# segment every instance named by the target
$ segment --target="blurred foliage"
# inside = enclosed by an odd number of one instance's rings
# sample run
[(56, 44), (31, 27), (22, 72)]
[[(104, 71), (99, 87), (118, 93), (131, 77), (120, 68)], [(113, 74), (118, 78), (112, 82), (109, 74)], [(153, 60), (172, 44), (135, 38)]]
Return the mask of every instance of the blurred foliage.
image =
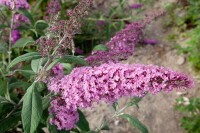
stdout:
[(173, 40), (177, 40), (179, 36), (185, 32), (186, 36), (185, 37), (189, 38), (185, 45), (184, 46), (180, 44), (177, 47), (179, 51), (179, 52), (187, 54), (189, 62), (191, 62), (192, 66), (197, 70), (200, 70), (200, 24), (200, 13), (199, 15), (200, 9), (200, 1), (194, 0), (188, 0), (190, 1), (184, 0), (179, 0), (179, 2), (177, 3), (170, 4), (166, 7), (170, 18), (166, 24), (164, 24), (168, 27), (169, 26), (173, 26), (173, 28), (176, 33), (168, 36), (168, 39)]
[(197, 27), (192, 30), (189, 34), (190, 38), (191, 38), (188, 42), (188, 46), (189, 47), (185, 48), (185, 50), (188, 54), (188, 58), (189, 60), (193, 65), (193, 66), (199, 70), (200, 70), (200, 25), (197, 26)]
[(199, 133), (200, 131), (200, 125), (199, 127), (200, 123), (200, 98), (192, 98), (188, 99), (185, 97), (181, 97), (177, 99), (177, 102), (176, 109), (180, 111), (184, 114), (184, 118), (183, 116), (181, 120), (181, 125), (187, 132), (188, 133)]
[[(187, 39), (187, 41), (178, 44), (176, 47), (179, 51), (179, 53), (182, 53), (187, 55), (188, 60), (192, 65), (195, 70), (200, 70), (200, 13), (199, 15), (200, 9), (200, 1), (198, 0), (179, 0), (178, 2), (167, 5), (166, 7), (168, 15), (168, 20), (165, 24), (166, 28), (171, 27), (173, 27), (174, 33), (170, 34), (168, 37), (169, 40), (177, 42), (180, 38), (183, 40)], [(199, 133), (200, 131), (200, 98), (196, 97), (192, 98), (181, 97), (176, 100), (178, 101), (177, 102), (176, 109), (182, 112), (183, 116), (181, 119), (181, 126), (185, 129), (187, 133)]]
[(199, 11), (200, 13), (200, 1), (194, 0), (179, 0), (179, 1), (175, 3), (171, 3), (167, 5), (166, 4), (166, 9), (170, 18), (166, 24), (168, 26), (172, 25), (174, 26), (178, 26), (181, 30), (185, 30), (190, 29), (195, 27), (199, 24), (200, 16)]

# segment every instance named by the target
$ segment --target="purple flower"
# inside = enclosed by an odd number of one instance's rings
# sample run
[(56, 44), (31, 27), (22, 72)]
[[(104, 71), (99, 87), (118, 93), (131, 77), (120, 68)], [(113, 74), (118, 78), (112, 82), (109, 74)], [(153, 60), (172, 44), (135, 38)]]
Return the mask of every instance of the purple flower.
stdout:
[(14, 17), (14, 23), (16, 23), (20, 21), (21, 22), (30, 23), (28, 18), (21, 14), (15, 14)]
[(36, 44), (40, 44), (40, 46), (38, 50), (41, 54), (43, 57), (47, 55), (49, 54), (47, 53), (49, 53), (53, 50), (55, 46), (58, 42), (57, 42), (51, 38), (41, 37), (37, 40), (36, 39)]
[(21, 36), (19, 31), (17, 30), (13, 30), (12, 33), (12, 44), (15, 44), (18, 39), (20, 39)]
[[(80, 33), (82, 24), (82, 18), (84, 18), (84, 16), (88, 14), (88, 10), (91, 5), (92, 7), (92, 0), (80, 0), (78, 4), (72, 9), (68, 15), (69, 15), (69, 18), (66, 20), (60, 20), (58, 17), (57, 19), (54, 15), (54, 18), (50, 18), (50, 20), (53, 19), (54, 23), (50, 23), (52, 24), (48, 27), (47, 31), (52, 37), (53, 38), (42, 37), (37, 40), (35, 44), (38, 44), (39, 46), (39, 52), (40, 52), (42, 56), (46, 56), (49, 54), (50, 54), (57, 44), (59, 44), (59, 46), (57, 49), (56, 55), (61, 56), (62, 56), (67, 53), (71, 50), (73, 54), (75, 51), (75, 45), (73, 40), (76, 34)], [(60, 36), (59, 39), (55, 38), (55, 34), (56, 36), (58, 35)], [(59, 2), (58, 0), (54, 0), (53, 2)], [(60, 15), (56, 15), (57, 17)]]
[(126, 28), (116, 33), (114, 37), (108, 42), (105, 44), (108, 48), (110, 50), (106, 51), (98, 51), (91, 54), (93, 55), (88, 56), (86, 59), (90, 65), (97, 65), (111, 61), (117, 62), (118, 61), (123, 59), (127, 59), (129, 56), (133, 54), (135, 46), (138, 42), (140, 42), (142, 34), (142, 27), (141, 23), (135, 22), (133, 22), (133, 23), (126, 26)]
[(126, 26), (126, 28), (116, 33), (114, 37), (113, 38), (112, 37), (110, 41), (105, 44), (109, 49), (111, 51), (120, 52), (124, 52), (132, 54), (133, 51), (136, 44), (140, 41), (142, 33), (142, 27), (139, 22), (134, 22)]
[(28, 18), (21, 14), (15, 14), (13, 19), (14, 21), (14, 29), (15, 29), (21, 26), (23, 22), (24, 23), (25, 23), (29, 24), (30, 22)]
[(76, 49), (75, 47), (75, 52), (76, 54), (80, 54), (80, 55), (84, 53), (83, 50), (77, 47)]
[(64, 75), (64, 68), (62, 64), (59, 63), (55, 65), (51, 70), (52, 70), (52, 74), (53, 74), (55, 78), (59, 79), (63, 77)]
[(102, 20), (98, 20), (97, 23), (98, 26), (102, 26), (106, 25), (106, 21)]
[(129, 7), (132, 9), (140, 9), (143, 5), (139, 3), (135, 4), (133, 4)]
[[(66, 110), (66, 104), (65, 100), (64, 100), (59, 97), (57, 97), (51, 101), (51, 105), (54, 105), (49, 108), (49, 113), (50, 115), (54, 115), (55, 118), (59, 118), (57, 119), (50, 119), (50, 123), (53, 124), (55, 124), (59, 130), (63, 129), (63, 127), (66, 129), (71, 129), (75, 127), (75, 124), (73, 123), (77, 123), (79, 119), (78, 114), (78, 112), (73, 110)], [(56, 111), (56, 115), (55, 113)]]
[(56, 15), (57, 13), (58, 15), (58, 13), (61, 9), (60, 1), (58, 0), (51, 0), (48, 5), (46, 11), (46, 17), (44, 18), (48, 19)]
[(15, 8), (18, 9), (29, 9), (30, 7), (28, 2), (26, 1), (28, 0), (14, 0), (14, 4), (12, 1), (13, 0), (0, 0), (0, 5), (5, 5), (9, 7), (11, 10), (14, 6), (15, 3)]
[(143, 30), (145, 27), (145, 26), (158, 17), (164, 14), (166, 12), (162, 10), (158, 10), (157, 12), (150, 13), (150, 14), (146, 16), (146, 18), (137, 22), (134, 22), (128, 25), (122, 30), (116, 33), (114, 37), (108, 42), (105, 44), (108, 48), (108, 51), (100, 51), (92, 53), (91, 55), (86, 58), (86, 62), (87, 60), (90, 65), (98, 65), (112, 61), (113, 62), (117, 62), (121, 60), (126, 59), (131, 55), (132, 55), (134, 51), (135, 45), (141, 42), (141, 38), (143, 34)]
[(107, 103), (112, 103), (124, 96), (131, 97), (137, 96), (138, 97), (143, 97), (147, 92), (155, 94), (161, 91), (169, 92), (176, 88), (189, 88), (193, 87), (193, 82), (190, 78), (185, 75), (181, 73), (175, 72), (169, 69), (165, 69), (164, 67), (160, 67), (151, 65), (144, 65), (138, 64), (132, 65), (116, 63), (112, 63), (108, 64), (103, 64), (99, 66), (89, 67), (83, 67), (75, 68), (70, 74), (65, 76), (61, 79), (56, 81), (56, 80), (49, 84), (48, 89), (54, 92), (59, 95), (54, 99), (52, 100), (51, 105), (49, 109), (50, 113), (54, 115), (54, 118), (51, 119), (51, 124), (55, 125), (60, 129), (64, 129), (68, 130), (74, 127), (76, 122), (78, 121), (77, 108), (83, 108), (92, 107), (92, 103), (99, 103), (100, 101), (104, 101)]
[(154, 45), (158, 44), (158, 41), (154, 39), (144, 39), (143, 43), (146, 44)]

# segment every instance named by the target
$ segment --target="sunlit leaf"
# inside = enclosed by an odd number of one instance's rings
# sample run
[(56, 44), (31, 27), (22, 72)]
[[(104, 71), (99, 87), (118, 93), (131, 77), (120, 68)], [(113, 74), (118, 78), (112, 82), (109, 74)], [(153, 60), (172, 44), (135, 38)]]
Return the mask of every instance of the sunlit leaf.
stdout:
[(42, 100), (40, 95), (35, 87), (35, 83), (33, 83), (27, 90), (26, 95), (25, 93), (23, 100), (22, 115), (22, 124), (24, 129), (26, 133), (34, 133), (36, 130), (41, 118), (43, 110), (42, 109)]
[(79, 116), (79, 120), (76, 124), (81, 131), (90, 131), (90, 129), (89, 124), (84, 115), (80, 110), (78, 110)]
[(128, 120), (129, 123), (134, 127), (138, 129), (143, 133), (148, 133), (148, 130), (145, 125), (144, 125), (136, 118), (130, 115), (126, 114), (123, 114), (119, 116), (127, 120)]
[(9, 64), (8, 68), (10, 68), (17, 64), (18, 63), (23, 62), (21, 61), (26, 61), (36, 59), (41, 58), (41, 55), (37, 52), (29, 52), (31, 53), (27, 53), (18, 57), (17, 57)]
[(14, 44), (12, 48), (25, 48), (23, 47), (28, 46), (34, 44), (35, 41), (31, 38), (22, 38), (20, 39)]

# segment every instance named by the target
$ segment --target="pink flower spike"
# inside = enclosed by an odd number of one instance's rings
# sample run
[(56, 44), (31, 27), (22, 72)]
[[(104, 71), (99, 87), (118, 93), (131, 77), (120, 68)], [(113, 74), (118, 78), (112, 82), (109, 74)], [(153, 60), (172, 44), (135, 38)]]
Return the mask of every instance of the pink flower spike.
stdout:
[(29, 9), (30, 7), (29, 2), (28, 4), (27, 0), (13, 0), (15, 2), (13, 3), (12, 1), (12, 0), (4, 0), (0, 0), (0, 5), (5, 5), (9, 7), (11, 10), (13, 8), (13, 4), (14, 4), (15, 4), (15, 8), (18, 9)]
[(194, 85), (194, 81), (187, 76), (181, 73), (176, 72), (166, 68), (152, 65), (144, 65), (138, 64), (132, 65), (116, 63), (111, 63), (107, 64), (103, 64), (99, 66), (89, 67), (83, 67), (75, 68), (70, 74), (65, 76), (61, 79), (51, 83), (49, 85), (50, 90), (56, 92), (59, 96), (54, 99), (51, 103), (50, 114), (54, 114), (55, 117), (53, 118), (51, 123), (55, 125), (60, 129), (64, 129), (68, 130), (74, 127), (78, 120), (77, 111), (78, 108), (83, 108), (92, 107), (92, 103), (99, 103), (100, 101), (104, 101), (107, 103), (112, 103), (125, 96), (136, 97), (143, 97), (147, 93), (156, 94), (161, 91), (170, 92), (175, 88), (181, 89), (192, 88)]
[(132, 9), (138, 9), (142, 8), (143, 5), (139, 3), (135, 4), (133, 4), (129, 7)]

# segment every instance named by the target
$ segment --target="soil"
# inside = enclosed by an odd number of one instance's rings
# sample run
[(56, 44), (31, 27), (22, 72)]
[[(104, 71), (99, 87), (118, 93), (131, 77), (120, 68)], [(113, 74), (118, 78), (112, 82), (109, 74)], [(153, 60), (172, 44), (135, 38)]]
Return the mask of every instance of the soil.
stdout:
[[(121, 62), (124, 63), (132, 64), (136, 63), (147, 64), (152, 64), (166, 67), (178, 71), (183, 72), (195, 78), (196, 76), (194, 71), (189, 64), (185, 56), (186, 55), (178, 55), (177, 49), (174, 47), (174, 43), (166, 39), (171, 32), (172, 28), (167, 29), (163, 28), (167, 17), (163, 16), (162, 18), (157, 21), (153, 22), (150, 26), (148, 26), (146, 30), (146, 34), (152, 38), (159, 40), (159, 44), (152, 46), (153, 45), (140, 46), (136, 47), (135, 52), (132, 56), (128, 58), (128, 60)], [(174, 91), (168, 94), (162, 92), (158, 94), (154, 95), (149, 94), (143, 98), (139, 105), (139, 109), (136, 107), (132, 107), (128, 108), (125, 112), (136, 117), (143, 123), (147, 126), (150, 133), (185, 133), (184, 129), (181, 128), (180, 123), (180, 119), (182, 115), (179, 111), (175, 110), (176, 99), (179, 97), (180, 91)], [(103, 103), (97, 105), (92, 109), (88, 109), (85, 113), (92, 129), (98, 127), (103, 119), (108, 119), (114, 114), (114, 110), (111, 105), (107, 105)], [(115, 118), (111, 123), (109, 131), (102, 131), (108, 133), (138, 133), (139, 131), (131, 126), (127, 121), (119, 118)], [(199, 90), (199, 83), (197, 83), (196, 88), (182, 92), (187, 97), (191, 97), (200, 95)], [(130, 100), (127, 98), (122, 98), (119, 102), (121, 108)], [(163, 4), (166, 0), (161, 0), (157, 3)], [(160, 5), (156, 5), (153, 7), (157, 7)]]

